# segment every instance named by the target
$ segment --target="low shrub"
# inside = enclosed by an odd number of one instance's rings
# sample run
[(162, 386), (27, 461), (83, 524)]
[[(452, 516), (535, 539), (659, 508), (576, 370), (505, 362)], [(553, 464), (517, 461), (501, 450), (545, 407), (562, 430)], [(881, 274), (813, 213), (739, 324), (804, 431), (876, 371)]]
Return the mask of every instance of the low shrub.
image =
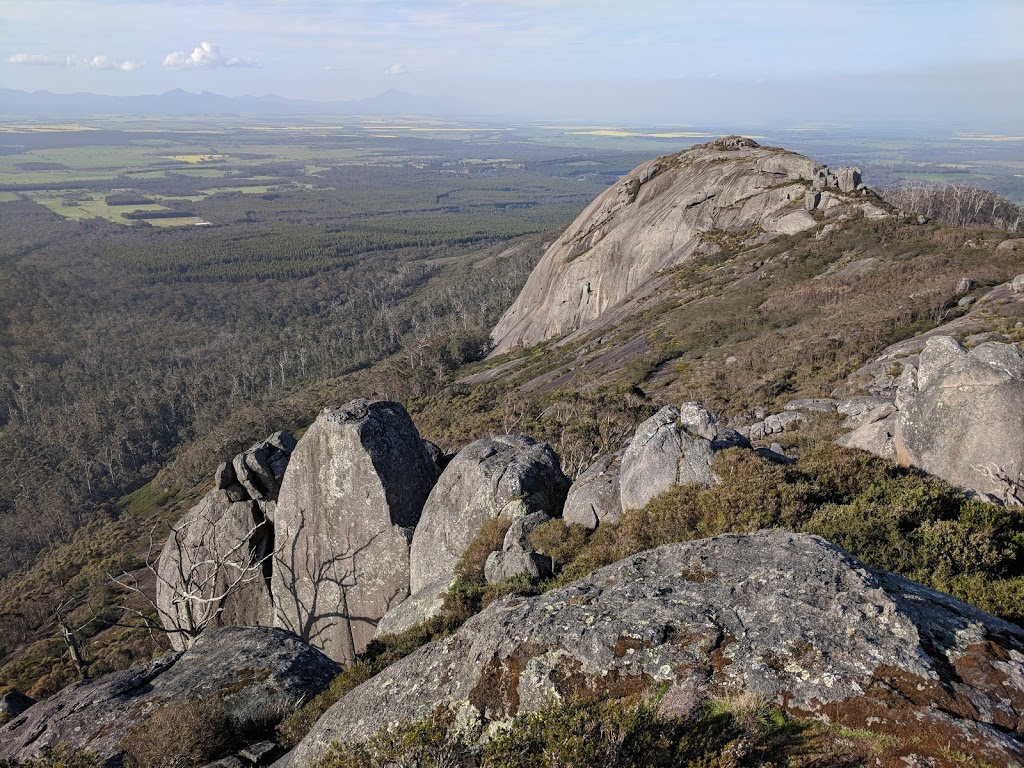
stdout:
[(217, 697), (209, 699), (192, 699), (163, 706), (129, 731), (119, 745), (125, 750), (124, 765), (128, 768), (189, 768), (207, 763), (224, 755), (239, 744), (232, 721), (222, 702)]
[(14, 760), (0, 758), (0, 768), (103, 768), (106, 763), (95, 753), (88, 751), (75, 749), (66, 744), (60, 744), (54, 747), (44, 747), (37, 758), (19, 762)]
[(711, 467), (722, 482), (706, 490), (693, 485), (672, 487), (649, 502), (645, 509), (626, 511), (618, 525), (601, 525), (595, 532), (555, 520), (533, 531), (530, 543), (552, 555), (558, 575), (543, 587), (555, 588), (645, 549), (729, 532), (742, 533), (770, 527), (820, 535), (874, 567), (892, 571), (948, 593), (1010, 621), (1024, 622), (1024, 512), (966, 498), (959, 490), (938, 479), (861, 452), (832, 445), (820, 445), (808, 451), (795, 466), (781, 466), (764, 461), (751, 452), (736, 449), (719, 452)]
[(779, 711), (760, 703), (716, 701), (703, 706), (692, 716), (680, 720), (660, 713), (656, 704), (632, 699), (622, 700), (551, 702), (537, 712), (523, 713), (498, 728), (491, 738), (481, 745), (473, 735), (455, 728), (448, 713), (442, 712), (415, 724), (381, 731), (368, 744), (335, 744), (317, 764), (317, 768), (384, 768), (388, 766), (430, 766), (434, 768), (629, 768), (636, 766), (750, 766), (767, 764), (809, 765), (831, 753), (823, 738), (826, 729), (816, 724), (801, 724), (788, 719)]

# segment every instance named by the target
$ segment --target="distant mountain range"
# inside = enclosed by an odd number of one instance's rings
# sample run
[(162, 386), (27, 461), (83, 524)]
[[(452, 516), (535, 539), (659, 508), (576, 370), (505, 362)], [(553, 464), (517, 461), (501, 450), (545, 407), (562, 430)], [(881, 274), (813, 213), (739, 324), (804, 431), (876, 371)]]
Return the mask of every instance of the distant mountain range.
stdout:
[(46, 91), (29, 92), (11, 89), (0, 89), (0, 115), (47, 116), (78, 116), (104, 114), (187, 115), (279, 115), (314, 114), (318, 115), (391, 114), (424, 114), (430, 110), (426, 101), (396, 90), (389, 90), (373, 98), (345, 101), (326, 102), (290, 99), (274, 95), (230, 97), (206, 91), (197, 94), (177, 89), (158, 94), (131, 96), (113, 96), (88, 93), (59, 94)]

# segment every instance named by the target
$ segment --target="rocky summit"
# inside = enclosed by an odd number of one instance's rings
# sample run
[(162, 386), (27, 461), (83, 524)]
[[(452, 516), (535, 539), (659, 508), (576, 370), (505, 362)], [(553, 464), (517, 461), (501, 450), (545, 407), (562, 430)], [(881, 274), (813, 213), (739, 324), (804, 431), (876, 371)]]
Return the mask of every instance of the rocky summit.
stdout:
[(843, 168), (834, 173), (826, 166), (801, 155), (776, 148), (763, 147), (751, 139), (734, 136), (695, 146), (682, 152), (644, 163), (598, 197), (547, 251), (514, 304), (506, 311), (492, 332), (495, 355), (584, 328), (628, 300), (638, 301), (657, 287), (651, 280), (665, 269), (684, 263), (695, 254), (714, 253), (730, 238), (752, 243), (813, 228), (820, 217), (859, 211), (866, 216), (887, 216), (886, 210), (866, 198), (858, 169)]
[(886, 765), (937, 758), (952, 744), (965, 756), (993, 765), (1011, 765), (1024, 759), (1024, 630), (894, 574), (872, 570), (819, 537), (769, 531), (745, 536), (732, 535), (666, 546), (634, 556), (534, 599), (512, 596), (492, 604), (454, 635), (424, 647), (353, 691), (332, 707), (294, 751), (287, 765), (309, 766), (335, 741), (362, 741), (395, 722), (413, 722), (442, 709), (481, 734), (520, 712), (538, 709), (547, 702), (586, 694), (617, 699), (658, 685), (685, 687), (698, 697), (757, 694), (795, 715), (817, 717), (850, 729), (872, 728)]

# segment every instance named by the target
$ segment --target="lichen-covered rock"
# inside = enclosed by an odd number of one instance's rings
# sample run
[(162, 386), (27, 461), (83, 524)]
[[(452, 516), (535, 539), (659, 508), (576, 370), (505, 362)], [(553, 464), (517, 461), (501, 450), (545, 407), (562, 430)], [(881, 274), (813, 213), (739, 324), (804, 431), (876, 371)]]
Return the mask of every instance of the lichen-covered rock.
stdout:
[(585, 694), (617, 699), (657, 685), (688, 685), (704, 696), (759, 696), (798, 716), (817, 718), (851, 729), (869, 729), (878, 736), (880, 765), (899, 766), (943, 759), (952, 744), (964, 757), (994, 765), (1018, 764), (1024, 757), (1024, 630), (901, 577), (871, 569), (818, 537), (774, 531), (674, 544), (628, 558), (562, 588), (537, 597), (510, 596), (492, 604), (452, 636), (423, 647), (348, 694), (328, 711), (290, 756), (290, 766), (310, 765), (334, 741), (362, 741), (391, 723), (415, 721), (441, 709), (479, 727), (539, 708), (546, 702)]
[(225, 490), (212, 490), (175, 525), (162, 550), (157, 564), (156, 604), (159, 615), (174, 649), (185, 650), (204, 628), (218, 626), (273, 626), (273, 605), (269, 581), (269, 563), (273, 550), (273, 525), (265, 519), (259, 506), (252, 500), (231, 502)]
[(459, 559), (487, 520), (503, 516), (511, 521), (534, 512), (542, 512), (550, 516), (560, 516), (570, 482), (562, 472), (558, 458), (548, 445), (524, 436), (500, 436), (476, 441), (462, 449), (445, 469), (426, 502), (412, 542), (410, 572), (411, 591), (415, 593), (427, 585), (453, 573)]
[(404, 407), (395, 402), (356, 400), (343, 407), (324, 409), (298, 443), (281, 487), (274, 522), (277, 548), (273, 562), (275, 625), (292, 631), (337, 661), (350, 661), (372, 640), (378, 620), (409, 595), (409, 540), (438, 472)]
[[(711, 234), (723, 232), (742, 238), (750, 233), (792, 234), (816, 227), (817, 221), (805, 208), (814, 209), (815, 201), (805, 202), (811, 185), (837, 187), (837, 179), (825, 166), (800, 155), (758, 145), (755, 141), (740, 137), (727, 137), (642, 164), (597, 198), (546, 252), (513, 305), (505, 312), (493, 331), (494, 355), (577, 330), (619, 305), (662, 271), (690, 260), (695, 254), (719, 249)], [(851, 209), (853, 203), (834, 194), (835, 212)], [(826, 196), (817, 195), (822, 207)]]
[(919, 467), (950, 482), (1009, 504), (1024, 505), (1024, 355), (1013, 345), (993, 342), (983, 343), (969, 351), (948, 337), (930, 338), (921, 354), (917, 377), (918, 391), (900, 411), (895, 432), (895, 451), (900, 463)]
[(622, 450), (619, 453), (602, 456), (577, 477), (570, 488), (564, 505), (563, 518), (567, 524), (581, 525), (592, 530), (602, 524), (615, 524), (620, 521), (622, 514), (620, 495), (620, 471)]
[(77, 683), (24, 711), (0, 731), (0, 758), (23, 760), (35, 758), (44, 747), (65, 743), (74, 748), (96, 752), (112, 768), (120, 764), (120, 739), (162, 706), (218, 697), (224, 704), (230, 718), (239, 725), (256, 724), (273, 732), (275, 721), (327, 687), (341, 667), (287, 631), (270, 628), (231, 627), (207, 631), (189, 651), (169, 653), (151, 663), (114, 674), (95, 681)]

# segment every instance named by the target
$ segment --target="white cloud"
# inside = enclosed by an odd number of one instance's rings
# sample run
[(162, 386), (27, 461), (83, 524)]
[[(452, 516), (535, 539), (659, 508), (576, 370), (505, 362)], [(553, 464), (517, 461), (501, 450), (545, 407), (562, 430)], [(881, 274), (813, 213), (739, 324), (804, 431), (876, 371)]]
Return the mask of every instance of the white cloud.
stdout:
[(191, 54), (181, 51), (169, 53), (164, 59), (163, 66), (174, 69), (239, 67), (257, 66), (258, 62), (254, 59), (249, 57), (225, 57), (220, 51), (216, 44), (204, 41), (193, 50)]
[(9, 63), (35, 66), (59, 66), (69, 68), (106, 70), (118, 69), (127, 72), (135, 71), (141, 64), (139, 60), (127, 60), (119, 62), (105, 55), (97, 55), (90, 57), (80, 57), (72, 55), (61, 57), (43, 54), (33, 54), (17, 53), (9, 57)]
[(53, 56), (38, 54), (33, 54), (17, 53), (9, 57), (8, 62), (16, 64), (20, 64), (40, 66), (51, 66), (60, 64), (62, 60)]
[(387, 75), (394, 76), (405, 74), (408, 71), (404, 64), (398, 63), (394, 63), (386, 69), (384, 73)]

